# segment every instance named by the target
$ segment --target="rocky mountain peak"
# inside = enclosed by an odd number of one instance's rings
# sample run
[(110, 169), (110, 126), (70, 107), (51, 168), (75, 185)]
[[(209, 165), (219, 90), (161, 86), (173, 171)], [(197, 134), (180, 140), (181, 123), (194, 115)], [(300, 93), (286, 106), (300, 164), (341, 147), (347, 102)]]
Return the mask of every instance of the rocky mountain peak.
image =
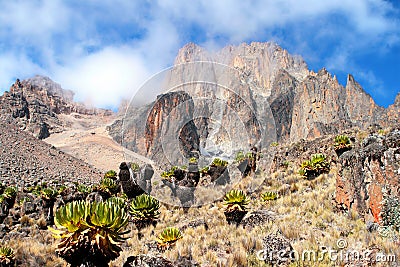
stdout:
[(400, 107), (400, 93), (398, 93), (396, 97), (393, 105), (396, 106)]
[(180, 49), (174, 64), (180, 64), (197, 61), (211, 61), (223, 64), (241, 71), (248, 81), (252, 81), (255, 88), (260, 90), (256, 91), (264, 96), (269, 96), (272, 85), (276, 75), (280, 69), (285, 70), (298, 80), (303, 80), (309, 73), (308, 67), (302, 57), (289, 54), (288, 51), (282, 48), (274, 42), (253, 42), (249, 44), (243, 43), (238, 46), (227, 46), (216, 52), (211, 52), (193, 43), (189, 43)]
[(21, 130), (26, 130), (32, 133), (40, 139), (47, 138), (52, 133), (63, 131), (68, 126), (68, 122), (62, 120), (61, 115), (69, 115), (73, 113), (88, 115), (92, 115), (107, 116), (112, 114), (112, 111), (93, 108), (88, 108), (82, 104), (73, 101), (74, 92), (64, 89), (58, 84), (47, 77), (39, 76), (33, 78), (21, 81), (18, 79), (11, 87), (9, 92), (5, 92), (0, 98), (0, 116), (5, 120), (15, 122)]
[(182, 64), (190, 62), (199, 61), (209, 61), (210, 59), (208, 54), (206, 50), (203, 48), (193, 43), (188, 43), (179, 50), (177, 55), (175, 59), (175, 65)]
[(60, 84), (57, 83), (52, 80), (49, 77), (37, 75), (33, 77), (25, 80), (26, 83), (31, 84), (33, 88), (46, 91), (49, 94), (63, 98), (66, 102), (73, 102), (74, 93), (70, 90), (63, 89)]
[[(260, 129), (256, 123), (261, 114), (265, 114), (264, 106), (267, 102), (274, 120), (263, 121), (263, 127), (276, 130), (276, 137), (279, 142), (294, 142), (304, 139), (311, 139), (328, 134), (336, 134), (353, 127), (364, 129), (371, 125), (380, 124), (384, 126), (392, 121), (398, 120), (399, 108), (395, 104), (386, 110), (376, 105), (371, 96), (367, 94), (353, 76), (349, 74), (346, 86), (341, 85), (336, 78), (325, 67), (316, 72), (309, 70), (304, 60), (299, 56), (292, 55), (275, 43), (271, 42), (263, 43), (254, 42), (249, 44), (243, 43), (237, 46), (230, 45), (216, 52), (207, 50), (193, 43), (185, 45), (178, 53), (175, 63), (180, 64), (189, 63), (200, 60), (221, 63), (217, 66), (211, 64), (210, 69), (203, 69), (204, 64), (192, 68), (184, 66), (174, 69), (173, 78), (169, 77), (173, 85), (184, 83), (183, 77), (195, 78), (200, 77), (214, 78), (217, 82), (228, 85), (230, 93), (224, 91), (223, 86), (196, 85), (195, 89), (189, 92), (190, 96), (194, 99), (194, 117), (201, 116), (202, 120), (195, 120), (195, 127), (191, 128), (197, 131), (200, 138), (200, 151), (209, 151), (213, 155), (225, 155), (224, 148), (228, 147), (229, 142), (238, 144), (245, 139), (243, 135), (237, 134), (239, 125), (234, 122), (235, 114), (239, 116), (246, 126), (245, 133), (252, 137), (250, 143), (257, 143)], [(210, 127), (207, 121), (210, 117), (219, 122), (221, 128), (231, 131), (228, 135), (217, 126)], [(204, 95), (205, 91), (211, 104), (195, 100)], [(227, 102), (227, 107), (218, 106), (216, 99), (222, 99)], [(160, 135), (152, 135), (152, 144), (158, 144)], [(128, 130), (137, 135), (139, 126), (134, 126)], [(151, 131), (156, 133), (160, 130), (156, 127)], [(138, 117), (137, 122), (143, 124)], [(165, 88), (180, 88), (175, 86)], [(182, 110), (182, 117), (186, 110)], [(134, 146), (139, 148), (139, 143)], [(162, 110), (161, 106), (156, 110)], [(140, 116), (144, 114), (131, 116)]]

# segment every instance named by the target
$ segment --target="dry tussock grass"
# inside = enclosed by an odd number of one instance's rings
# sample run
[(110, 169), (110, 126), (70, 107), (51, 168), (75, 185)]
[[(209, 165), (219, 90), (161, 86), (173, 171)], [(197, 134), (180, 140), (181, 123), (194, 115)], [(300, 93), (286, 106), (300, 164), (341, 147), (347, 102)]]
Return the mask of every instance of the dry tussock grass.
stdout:
[[(249, 206), (250, 210), (267, 209), (272, 211), (279, 215), (275, 222), (249, 230), (226, 224), (223, 212), (223, 205), (219, 202), (197, 208), (192, 208), (185, 214), (182, 209), (162, 210), (162, 216), (160, 222), (155, 229), (147, 229), (143, 240), (132, 239), (128, 241), (131, 245), (130, 251), (124, 252), (128, 255), (146, 252), (146, 249), (137, 249), (144, 246), (144, 240), (154, 240), (155, 236), (165, 227), (176, 225), (183, 221), (199, 218), (205, 218), (209, 227), (208, 231), (201, 227), (184, 231), (184, 238), (177, 242), (176, 246), (163, 253), (164, 257), (174, 260), (183, 257), (192, 258), (203, 266), (269, 266), (258, 260), (254, 253), (262, 248), (261, 238), (269, 233), (280, 229), (287, 238), (291, 240), (293, 248), (300, 253), (305, 250), (321, 251), (321, 246), (337, 249), (337, 239), (346, 239), (349, 248), (362, 250), (374, 246), (386, 253), (398, 253), (398, 245), (373, 233), (368, 232), (364, 222), (352, 213), (348, 214), (335, 213), (332, 201), (335, 189), (334, 167), (330, 174), (324, 174), (313, 180), (309, 181), (298, 176), (290, 165), (285, 172), (276, 173), (266, 180), (261, 188), (250, 195), (252, 201)], [(322, 262), (308, 262), (298, 261), (291, 264), (291, 266), (331, 266), (340, 262), (333, 263), (326, 257)], [(280, 197), (275, 201), (264, 202), (260, 200), (259, 194), (266, 191), (277, 191)], [(123, 261), (117, 260), (113, 266), (119, 266)], [(239, 188), (248, 184), (247, 179)], [(399, 260), (400, 255), (396, 255)]]
[[(290, 241), (294, 249), (300, 253), (305, 250), (321, 251), (321, 246), (337, 249), (337, 239), (347, 240), (348, 248), (361, 250), (373, 247), (379, 248), (382, 252), (390, 254), (397, 253), (396, 258), (400, 258), (397, 244), (381, 237), (376, 233), (367, 232), (365, 223), (354, 214), (341, 214), (334, 211), (332, 200), (335, 190), (334, 167), (329, 174), (325, 174), (311, 181), (306, 180), (298, 176), (290, 164), (285, 172), (276, 173), (267, 178), (261, 187), (249, 195), (251, 199), (250, 210), (266, 209), (277, 213), (276, 220), (260, 227), (256, 227), (250, 230), (226, 224), (223, 211), (224, 207), (221, 201), (186, 210), (179, 208), (162, 206), (159, 222), (156, 227), (151, 226), (141, 231), (142, 239), (138, 239), (137, 229), (131, 224), (129, 226), (131, 230), (130, 237), (123, 245), (123, 251), (118, 259), (112, 262), (110, 266), (122, 266), (128, 256), (146, 253), (154, 253), (157, 235), (166, 227), (173, 226), (178, 226), (195, 219), (204, 219), (208, 225), (209, 231), (202, 226), (195, 228), (189, 228), (183, 231), (183, 239), (179, 240), (174, 247), (162, 252), (163, 256), (173, 261), (183, 257), (192, 259), (204, 266), (244, 266), (263, 267), (268, 265), (257, 259), (256, 252), (262, 249), (262, 238), (267, 234), (280, 229)], [(9, 245), (16, 248), (16, 254), (19, 262), (24, 262), (24, 266), (64, 266), (64, 262), (56, 257), (54, 241), (48, 232), (38, 230), (36, 237), (9, 241)], [(327, 258), (320, 262), (298, 261), (294, 262), (289, 266), (331, 266), (340, 262), (333, 263)], [(261, 200), (260, 194), (266, 191), (277, 191), (280, 197), (274, 201), (265, 202)]]

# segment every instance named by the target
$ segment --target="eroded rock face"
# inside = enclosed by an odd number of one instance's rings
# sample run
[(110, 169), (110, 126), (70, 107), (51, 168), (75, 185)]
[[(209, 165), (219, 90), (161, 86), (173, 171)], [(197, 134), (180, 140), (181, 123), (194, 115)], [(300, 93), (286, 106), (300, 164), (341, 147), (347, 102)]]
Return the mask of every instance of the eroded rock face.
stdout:
[(62, 114), (68, 115), (72, 113), (101, 116), (108, 116), (112, 114), (112, 111), (93, 108), (87, 108), (82, 104), (73, 101), (74, 92), (62, 89), (60, 85), (46, 77), (38, 76), (33, 77), (33, 78), (21, 81), (17, 79), (11, 87), (9, 92), (5, 92), (0, 98), (0, 116), (4, 120), (12, 121), (17, 124), (20, 129), (28, 131), (38, 138), (43, 139), (47, 138), (50, 134), (60, 132), (70, 125), (66, 122), (58, 116)]
[(185, 92), (178, 91), (165, 94), (158, 96), (157, 99), (147, 117), (145, 132), (147, 156), (151, 158), (158, 157), (156, 158), (168, 157), (164, 160), (170, 161), (176, 159), (189, 158), (193, 156), (196, 151), (199, 151), (199, 138), (196, 127), (193, 120), (194, 104), (190, 96)]
[[(196, 155), (199, 150), (199, 138), (197, 129), (193, 119), (194, 105), (193, 101), (190, 95), (182, 91), (159, 95), (155, 101), (141, 108), (130, 108), (127, 113), (124, 119), (124, 124), (117, 123), (110, 127), (115, 133), (124, 131), (123, 145), (132, 150), (157, 162), (158, 164), (167, 166), (187, 164), (187, 159)], [(120, 127), (120, 131), (115, 129)]]
[[(194, 124), (190, 124), (189, 131), (182, 131), (183, 142), (188, 147), (182, 146), (180, 150), (188, 151), (198, 144), (201, 154), (210, 157), (233, 157), (237, 150), (247, 150), (250, 145), (256, 145), (259, 149), (263, 149), (262, 145), (269, 142), (260, 143), (260, 134), (267, 132), (273, 142), (275, 134), (278, 142), (296, 142), (302, 139), (310, 140), (329, 134), (337, 134), (351, 128), (364, 129), (368, 126), (378, 124), (385, 127), (399, 121), (400, 95), (393, 105), (386, 109), (378, 106), (350, 74), (344, 87), (324, 68), (316, 73), (308, 69), (307, 65), (301, 57), (292, 55), (274, 43), (253, 43), (226, 47), (215, 53), (211, 53), (192, 43), (185, 46), (179, 51), (175, 61), (176, 66), (184, 65), (184, 67), (176, 67), (165, 82), (167, 85), (182, 85), (186, 81), (215, 80), (215, 84), (205, 83), (197, 83), (194, 87), (182, 86), (169, 87), (184, 91), (188, 96), (183, 97), (182, 92), (173, 92), (158, 98), (155, 105), (138, 107), (131, 112), (137, 117), (130, 125), (129, 132), (124, 137), (128, 147), (144, 156), (143, 151), (156, 158), (160, 152), (159, 139), (167, 132), (162, 132), (162, 127), (171, 129), (177, 127), (171, 119), (165, 120), (167, 113), (188, 97), (193, 99), (194, 107), (182, 107), (179, 112), (172, 113), (178, 118), (183, 118), (192, 109)], [(189, 64), (197, 61), (212, 61), (224, 64), (225, 68), (215, 65)], [(115, 129), (122, 126), (117, 123), (109, 129), (112, 136), (118, 141), (121, 137)], [(266, 114), (265, 105), (269, 106), (271, 114), (267, 116), (263, 122), (257, 120)], [(174, 101), (171, 94), (181, 94), (181, 96), (175, 95)], [(199, 139), (197, 144), (196, 132)], [(144, 139), (142, 132), (146, 132)]]
[(342, 154), (339, 159), (335, 201), (339, 208), (346, 210), (354, 210), (361, 216), (368, 220), (372, 220), (379, 223), (381, 220), (382, 201), (384, 196), (384, 189), (389, 194), (400, 196), (400, 130), (398, 128), (383, 136), (373, 135), (366, 138), (362, 143), (361, 147), (353, 149)]

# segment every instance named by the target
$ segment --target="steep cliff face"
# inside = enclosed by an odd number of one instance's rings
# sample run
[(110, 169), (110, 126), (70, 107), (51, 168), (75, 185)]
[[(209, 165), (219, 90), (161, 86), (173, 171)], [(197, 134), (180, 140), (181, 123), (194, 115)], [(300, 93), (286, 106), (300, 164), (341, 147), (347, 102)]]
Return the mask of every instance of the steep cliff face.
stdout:
[(81, 104), (73, 101), (73, 92), (71, 91), (62, 89), (60, 85), (46, 77), (38, 76), (23, 81), (17, 80), (11, 87), (9, 92), (5, 92), (0, 98), (0, 114), (3, 119), (16, 123), (20, 129), (30, 132), (40, 139), (47, 138), (50, 134), (63, 131), (69, 125), (58, 116), (61, 114), (67, 115), (74, 113), (89, 115), (104, 116), (111, 115), (111, 111), (94, 108), (88, 108)]
[(238, 46), (228, 46), (215, 53), (209, 52), (202, 48), (192, 43), (186, 45), (179, 51), (174, 64), (182, 64), (197, 61), (213, 61), (221, 63), (238, 70), (246, 75), (246, 83), (251, 86), (253, 91), (266, 97), (270, 95), (272, 86), (275, 80), (277, 74), (281, 69), (285, 70), (297, 79), (301, 80), (308, 75), (309, 71), (307, 65), (300, 56), (292, 56), (285, 50), (275, 43), (271, 42), (262, 43), (256, 42), (249, 44), (244, 43)]
[(384, 114), (384, 109), (376, 105), (373, 100), (362, 88), (350, 74), (345, 87), (339, 84), (336, 78), (332, 76), (326, 69), (321, 69), (318, 73), (308, 70), (307, 66), (301, 57), (291, 55), (285, 50), (273, 43), (253, 43), (227, 47), (215, 53), (210, 53), (193, 44), (188, 44), (180, 50), (176, 59), (176, 64), (181, 64), (201, 60), (208, 60), (222, 63), (238, 71), (239, 78), (233, 80), (232, 88), (240, 88), (240, 92), (250, 91), (251, 98), (246, 99), (256, 109), (267, 99), (275, 121), (278, 141), (296, 141), (303, 138), (305, 139), (317, 137), (325, 134), (336, 133), (348, 128), (356, 126), (363, 128), (371, 124), (376, 124)]
[[(353, 76), (349, 75), (345, 86), (339, 84), (338, 80), (325, 69), (316, 72), (310, 71), (301, 57), (292, 55), (274, 43), (253, 43), (226, 47), (216, 52), (211, 52), (191, 43), (180, 49), (175, 61), (175, 66), (167, 77), (163, 86), (178, 91), (182, 90), (192, 97), (194, 105), (193, 117), (200, 141), (199, 149), (203, 155), (214, 156), (231, 157), (236, 150), (245, 149), (254, 144), (261, 147), (269, 142), (262, 142), (264, 133), (272, 137), (268, 141), (286, 142), (293, 142), (303, 139), (311, 139), (328, 134), (335, 134), (352, 127), (363, 128), (376, 124), (385, 126), (399, 121), (399, 100), (386, 110), (376, 105), (372, 99), (355, 80)], [(131, 129), (126, 138), (130, 139), (134, 135), (140, 139), (135, 129)], [(209, 65), (205, 61), (218, 63)], [(158, 140), (161, 136), (154, 136), (154, 140)], [(147, 152), (151, 144), (147, 143)], [(193, 63), (200, 61), (204, 63)]]
[(335, 200), (339, 208), (346, 210), (354, 210), (361, 216), (370, 221), (381, 222), (382, 201), (385, 193), (393, 196), (400, 197), (399, 189), (400, 185), (400, 129), (395, 129), (385, 136), (370, 136), (364, 140), (360, 147), (357, 147), (350, 151), (344, 153), (339, 159), (338, 172), (336, 182), (336, 191)]
[(161, 165), (172, 165), (187, 164), (187, 159), (198, 154), (199, 148), (199, 134), (193, 119), (194, 109), (194, 105), (193, 100), (190, 95), (182, 91), (177, 91), (159, 95), (155, 101), (145, 106), (139, 108), (129, 107), (123, 121), (117, 121), (109, 127), (110, 134), (119, 140), (127, 148), (151, 159)]
[[(147, 116), (145, 132), (146, 155), (151, 158), (156, 158), (163, 161), (166, 160), (174, 162), (176, 161), (181, 162), (183, 158), (188, 158), (195, 155), (199, 148), (199, 138), (196, 127), (193, 120), (194, 104), (192, 98), (185, 92), (178, 91), (165, 94), (158, 96)], [(161, 159), (167, 157), (163, 160)]]
[(389, 124), (396, 124), (400, 123), (400, 93), (398, 93), (395, 100), (394, 104), (390, 105), (387, 109), (385, 114), (386, 116), (386, 122)]

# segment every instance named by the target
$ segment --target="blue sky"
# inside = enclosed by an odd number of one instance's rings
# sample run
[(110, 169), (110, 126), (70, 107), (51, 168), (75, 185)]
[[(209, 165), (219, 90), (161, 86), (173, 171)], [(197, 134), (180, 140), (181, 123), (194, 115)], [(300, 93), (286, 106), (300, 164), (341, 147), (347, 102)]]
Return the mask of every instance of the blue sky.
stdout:
[(68, 0), (0, 0), (0, 92), (7, 91), (16, 78), (25, 79), (37, 74), (46, 75), (58, 82), (65, 88), (75, 90), (77, 100), (89, 102), (97, 106), (108, 107), (117, 106), (121, 98), (130, 96), (151, 75), (171, 65), (179, 49), (188, 42), (193, 42), (212, 50), (218, 49), (230, 44), (255, 41), (274, 41), (293, 54), (301, 55), (312, 69), (316, 71), (324, 67), (337, 76), (341, 83), (345, 85), (347, 73), (351, 73), (379, 105), (386, 106), (392, 103), (400, 88), (400, 1), (368, 0), (268, 0), (258, 1), (228, 0), (208, 1), (166, 0), (144, 1), (118, 0), (88, 1)]

